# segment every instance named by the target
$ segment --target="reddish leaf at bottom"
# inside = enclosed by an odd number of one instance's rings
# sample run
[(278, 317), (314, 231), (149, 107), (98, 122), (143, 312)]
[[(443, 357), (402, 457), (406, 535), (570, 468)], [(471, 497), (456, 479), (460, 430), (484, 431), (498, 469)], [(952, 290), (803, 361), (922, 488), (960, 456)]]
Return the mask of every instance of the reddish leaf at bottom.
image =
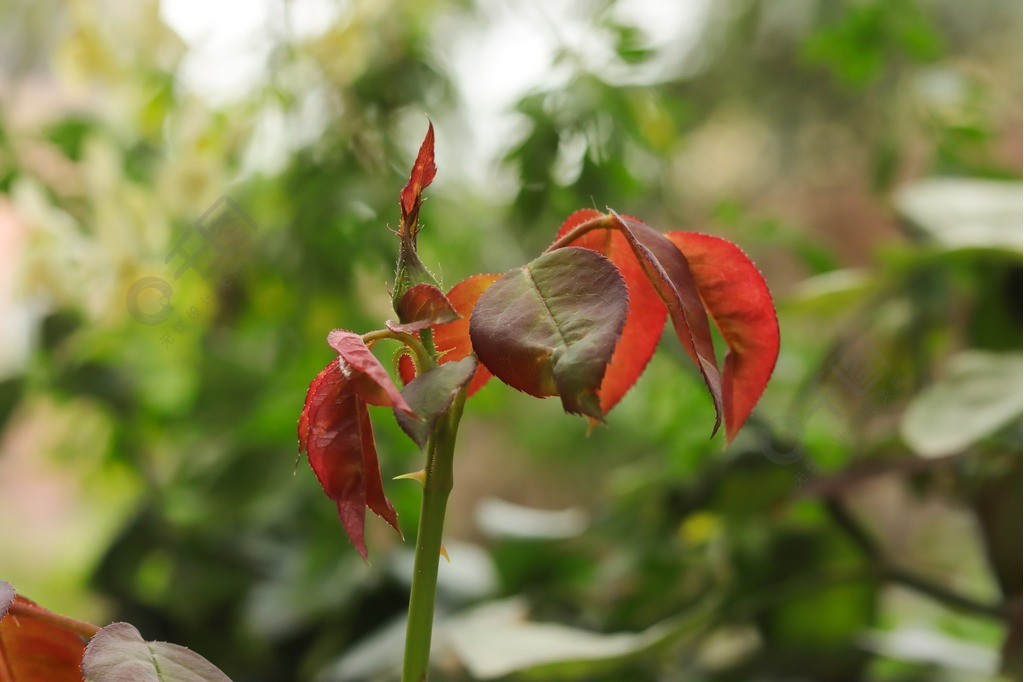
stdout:
[(299, 423), (299, 451), (306, 453), (311, 466), (327, 495), (336, 502), (340, 519), (347, 534), (365, 560), (367, 554), (364, 536), (365, 508), (369, 507), (400, 532), (395, 511), (384, 493), (367, 405), (357, 393), (353, 381), (344, 375), (337, 361), (333, 361), (311, 382)]

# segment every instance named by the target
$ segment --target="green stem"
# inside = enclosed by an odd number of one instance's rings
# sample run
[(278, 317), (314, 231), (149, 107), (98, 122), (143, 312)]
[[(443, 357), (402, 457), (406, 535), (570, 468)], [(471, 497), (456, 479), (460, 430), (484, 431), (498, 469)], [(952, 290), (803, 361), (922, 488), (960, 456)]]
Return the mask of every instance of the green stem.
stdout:
[(571, 244), (585, 234), (596, 229), (621, 229), (618, 219), (611, 215), (603, 214), (586, 221), (576, 226), (549, 246), (545, 253), (567, 246)]
[(386, 329), (369, 332), (362, 336), (363, 342), (369, 346), (379, 340), (384, 339), (396, 340), (404, 344), (412, 351), (415, 364), (419, 373), (424, 372), (436, 366), (436, 361), (433, 353), (427, 351), (417, 338), (410, 334)]
[(464, 390), (458, 396), (446, 414), (441, 418), (428, 443), (423, 502), (417, 535), (414, 566), (408, 616), (402, 682), (423, 682), (427, 679), (434, 612), (435, 597), (444, 522), (448, 497), (453, 485), (453, 458), (456, 436), (465, 400)]
[(436, 360), (437, 358), (437, 352), (433, 338), (433, 330), (428, 327), (420, 331), (420, 340), (427, 354)]

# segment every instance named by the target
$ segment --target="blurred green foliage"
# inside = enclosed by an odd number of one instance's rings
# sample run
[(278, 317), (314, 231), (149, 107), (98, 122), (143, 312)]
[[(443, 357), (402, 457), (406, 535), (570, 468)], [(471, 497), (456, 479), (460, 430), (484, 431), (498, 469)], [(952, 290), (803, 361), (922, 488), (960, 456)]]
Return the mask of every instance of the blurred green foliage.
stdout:
[[(262, 78), (243, 95), (214, 103), (192, 91), (183, 76), (192, 47), (170, 29), (154, 1), (117, 13), (97, 2), (12, 2), (0, 9), (0, 238), (4, 238), (0, 302), (7, 332), (1, 341), (0, 576), (47, 606), (100, 620), (129, 620), (147, 636), (193, 647), (237, 680), (389, 679), (400, 648), (387, 633), (406, 608), (410, 551), (369, 521), (370, 566), (360, 562), (304, 462), (296, 464), (295, 424), (307, 384), (332, 354), (323, 340), (332, 327), (369, 331), (388, 318), (398, 194), (429, 114), (438, 129), (439, 177), (423, 210), (422, 256), (448, 286), (476, 271), (502, 272), (544, 248), (571, 210), (607, 204), (667, 228), (713, 231), (736, 241), (761, 265), (778, 299), (783, 355), (756, 417), (727, 451), (708, 439), (712, 409), (682, 353), (663, 347), (640, 383), (594, 435), (550, 401), (533, 401), (493, 382), (470, 402), (457, 456), (449, 535), (484, 548), (479, 562), (452, 556), (474, 578), (443, 582), (438, 679), (473, 679), (473, 641), (461, 616), (502, 597), (526, 598), (530, 619), (597, 633), (646, 633), (616, 654), (558, 648), (567, 634), (549, 635), (549, 667), (510, 657), (505, 672), (512, 678), (622, 680), (982, 680), (1020, 669), (1020, 408), (955, 453), (921, 453), (903, 416), (966, 348), (1018, 360), (1021, 346), (1020, 178), (1020, 6), (1010, 2), (799, 0), (706, 2), (670, 40), (654, 40), (643, 4), (600, 0), (520, 10), (500, 3), (342, 2), (314, 32), (289, 31), (289, 2), (268, 3), (285, 18), (265, 26)], [(511, 16), (554, 41), (549, 77), (524, 91), (512, 109), (518, 126), (480, 160), (454, 47)], [(559, 537), (486, 525), (478, 509), (491, 496), (529, 507), (582, 509), (590, 525)], [(227, 194), (254, 224), (237, 249), (209, 250), (207, 268), (183, 268), (205, 211)], [(385, 478), (418, 468), (419, 455), (386, 413), (373, 415)], [(130, 287), (145, 276), (170, 284), (171, 317), (151, 325), (130, 314)], [(903, 189), (932, 174), (1005, 180), (994, 185), (958, 185), (906, 205)], [(419, 493), (410, 483), (386, 484), (408, 538), (415, 532)], [(496, 619), (490, 627), (512, 640), (524, 624)], [(144, 309), (162, 309), (151, 289)]]

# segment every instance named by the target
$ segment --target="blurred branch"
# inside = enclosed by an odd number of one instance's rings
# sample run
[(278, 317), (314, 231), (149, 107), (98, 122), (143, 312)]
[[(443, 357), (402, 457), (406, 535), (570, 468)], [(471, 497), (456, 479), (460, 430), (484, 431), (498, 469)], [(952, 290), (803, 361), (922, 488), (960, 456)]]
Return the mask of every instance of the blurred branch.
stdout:
[(818, 478), (809, 482), (798, 492), (798, 496), (833, 499), (848, 489), (862, 484), (873, 478), (890, 474), (911, 475), (922, 473), (947, 466), (962, 458), (966, 453), (958, 453), (948, 456), (928, 458), (918, 457), (904, 457), (897, 459), (874, 459), (855, 464), (834, 476)]
[(859, 520), (857, 520), (837, 495), (826, 500), (825, 507), (836, 526), (844, 532), (870, 562), (878, 568), (880, 577), (885, 580), (898, 584), (930, 597), (952, 608), (977, 615), (1003, 620), (1009, 620), (1011, 614), (1008, 605), (1001, 603), (986, 603), (961, 594), (943, 585), (903, 567), (896, 565), (890, 558), (885, 556), (885, 551)]

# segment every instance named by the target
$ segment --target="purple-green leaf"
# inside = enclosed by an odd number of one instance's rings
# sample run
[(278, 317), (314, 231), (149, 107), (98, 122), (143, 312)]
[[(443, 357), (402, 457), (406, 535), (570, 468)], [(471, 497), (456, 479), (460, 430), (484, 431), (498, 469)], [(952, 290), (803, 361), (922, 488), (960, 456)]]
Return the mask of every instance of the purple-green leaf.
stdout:
[(476, 305), (470, 323), (470, 337), (479, 359), (494, 375), (512, 387), (538, 397), (560, 395), (565, 411), (601, 419), (603, 415), (597, 393), (624, 325), (629, 305), (627, 290), (620, 272), (610, 260), (590, 249), (570, 247), (546, 253), (530, 263), (505, 274), (484, 293)]

